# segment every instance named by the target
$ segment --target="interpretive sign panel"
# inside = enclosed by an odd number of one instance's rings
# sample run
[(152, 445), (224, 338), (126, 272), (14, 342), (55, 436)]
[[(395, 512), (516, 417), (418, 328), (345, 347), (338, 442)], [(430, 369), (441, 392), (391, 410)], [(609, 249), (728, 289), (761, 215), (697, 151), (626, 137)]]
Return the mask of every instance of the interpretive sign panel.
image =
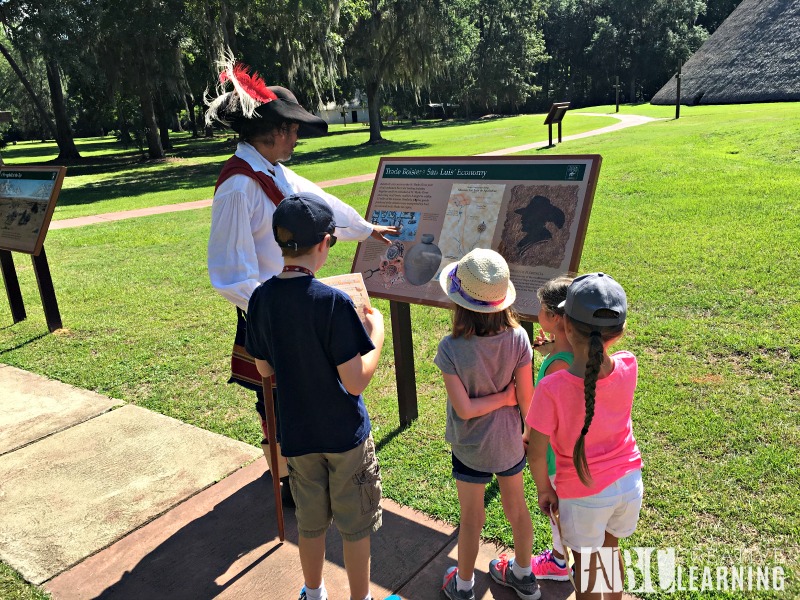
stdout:
[(370, 237), (359, 245), (351, 271), (363, 274), (368, 293), (373, 296), (403, 302), (445, 307), (451, 306), (437, 282), (443, 268), (477, 247), (494, 249), (507, 259), (517, 294), (515, 308), (525, 320), (535, 321), (539, 308), (536, 291), (548, 279), (569, 272), (577, 272), (601, 162), (600, 155), (534, 157), (483, 157), (381, 158), (365, 219), (373, 223), (400, 227), (399, 236), (388, 236), (393, 242), (389, 248)]
[(50, 222), (66, 171), (66, 167), (15, 167), (5, 166), (0, 168), (0, 249), (38, 255), (41, 250)]
[(551, 106), (544, 122), (545, 125), (550, 125), (560, 123), (570, 106), (570, 102), (562, 102), (560, 103), (553, 103)]

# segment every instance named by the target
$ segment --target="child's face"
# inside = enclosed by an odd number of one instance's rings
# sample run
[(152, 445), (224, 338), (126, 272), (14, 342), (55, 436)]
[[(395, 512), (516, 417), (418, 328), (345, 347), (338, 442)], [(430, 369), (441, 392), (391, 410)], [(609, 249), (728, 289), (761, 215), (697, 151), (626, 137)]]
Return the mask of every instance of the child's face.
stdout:
[(559, 317), (544, 305), (541, 305), (538, 315), (538, 321), (542, 330), (548, 333), (552, 333)]

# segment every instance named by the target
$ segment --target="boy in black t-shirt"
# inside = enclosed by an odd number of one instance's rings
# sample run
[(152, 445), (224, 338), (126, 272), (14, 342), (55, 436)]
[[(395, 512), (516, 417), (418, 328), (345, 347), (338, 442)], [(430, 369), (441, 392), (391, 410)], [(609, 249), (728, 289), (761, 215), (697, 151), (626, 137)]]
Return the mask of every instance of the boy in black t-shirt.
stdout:
[(276, 372), (278, 427), (282, 452), (288, 459), (290, 485), (296, 504), (300, 556), (305, 582), (300, 599), (319, 600), (327, 599), (322, 573), (324, 561), (326, 532), (333, 519), (341, 533), (351, 598), (357, 600), (371, 598), (369, 588), (370, 535), (381, 526), (381, 482), (369, 418), (361, 395), (376, 369), (384, 339), (384, 325), (381, 313), (369, 308), (363, 325), (350, 298), (343, 292), (319, 282), (313, 275), (325, 263), (330, 247), (335, 243), (333, 214), (328, 204), (313, 193), (298, 193), (282, 200), (273, 215), (273, 231), (286, 262), (282, 273), (259, 285), (249, 300), (246, 348), (256, 359), (256, 365), (264, 377)]

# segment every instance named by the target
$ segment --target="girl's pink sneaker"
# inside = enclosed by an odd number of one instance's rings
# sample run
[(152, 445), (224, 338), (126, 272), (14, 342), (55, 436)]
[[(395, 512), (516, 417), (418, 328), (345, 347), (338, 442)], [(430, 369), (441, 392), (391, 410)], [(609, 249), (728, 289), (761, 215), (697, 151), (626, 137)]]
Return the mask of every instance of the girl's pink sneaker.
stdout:
[(556, 562), (550, 550), (546, 550), (540, 554), (532, 557), (531, 562), (532, 571), (537, 579), (544, 579), (558, 581), (569, 581), (569, 566), (560, 567)]

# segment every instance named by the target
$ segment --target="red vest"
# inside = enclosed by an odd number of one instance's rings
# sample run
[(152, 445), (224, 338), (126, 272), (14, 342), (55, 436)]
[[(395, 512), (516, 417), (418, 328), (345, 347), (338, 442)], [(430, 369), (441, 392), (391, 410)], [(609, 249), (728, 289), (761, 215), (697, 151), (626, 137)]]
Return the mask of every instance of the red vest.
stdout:
[[(253, 390), (261, 390), (261, 376), (255, 365), (253, 357), (249, 355), (244, 347), (246, 335), (246, 319), (243, 311), (237, 307), (237, 328), (231, 360), (231, 376), (229, 383), (236, 383)], [(256, 181), (270, 200), (277, 206), (284, 197), (272, 178), (262, 172), (254, 171), (246, 161), (234, 155), (226, 161), (216, 183), (215, 190), (226, 180), (232, 176), (241, 174), (250, 177)]]
[(215, 192), (222, 183), (233, 175), (245, 175), (255, 180), (260, 186), (269, 199), (277, 206), (284, 197), (283, 193), (279, 189), (272, 178), (265, 173), (256, 171), (244, 160), (234, 155), (224, 163), (223, 167), (215, 186)]

